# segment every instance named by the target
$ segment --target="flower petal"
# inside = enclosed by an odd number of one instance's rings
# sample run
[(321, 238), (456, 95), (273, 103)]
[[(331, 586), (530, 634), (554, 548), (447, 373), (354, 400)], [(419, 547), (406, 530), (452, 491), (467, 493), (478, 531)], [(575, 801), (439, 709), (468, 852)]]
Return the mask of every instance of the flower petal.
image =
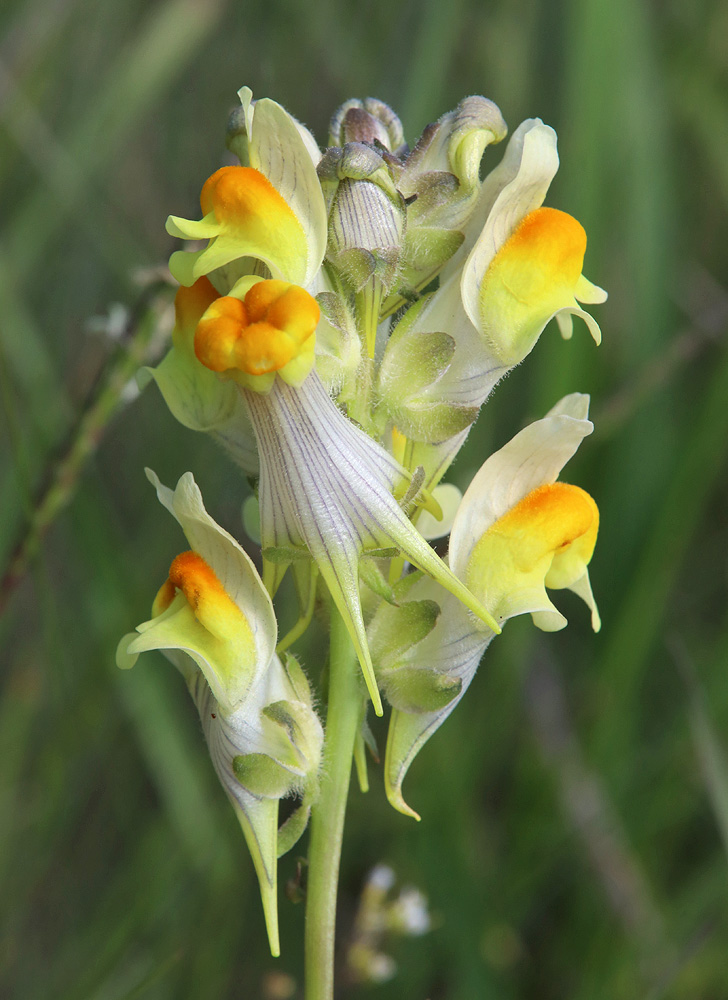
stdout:
[(202, 224), (170, 217), (167, 222), (168, 231), (173, 235), (183, 234), (187, 238), (211, 237), (207, 247), (195, 253), (175, 252), (170, 259), (170, 270), (180, 283), (188, 285), (200, 277), (241, 258), (250, 257), (262, 260), (270, 269), (274, 277), (285, 277), (300, 284), (307, 278), (307, 235), (301, 221), (275, 186), (263, 172), (251, 167), (227, 166), (219, 169), (205, 183), (201, 191)]
[(305, 136), (302, 127), (277, 103), (269, 99), (263, 99), (250, 104), (252, 93), (245, 87), (240, 96), (249, 117), (248, 156), (250, 165), (261, 172), (273, 185), (291, 208), (305, 232), (308, 250), (304, 274), (300, 278), (291, 273), (281, 276), (308, 287), (321, 264), (326, 249), (327, 221), (324, 200), (313, 159), (315, 144), (309, 134)]
[(465, 309), (473, 324), (479, 327), (479, 301), (480, 287), (490, 262), (523, 216), (541, 205), (558, 168), (556, 132), (538, 119), (528, 119), (521, 124), (510, 139), (502, 162), (483, 182), (478, 203), (466, 233), (466, 241), (457, 256), (460, 265), (467, 252), (461, 280), (462, 296)]
[(254, 437), (240, 396), (233, 385), (222, 381), (196, 358), (194, 351), (194, 336), (197, 323), (209, 305), (219, 296), (206, 277), (202, 277), (190, 287), (180, 286), (175, 299), (176, 321), (172, 336), (173, 345), (156, 369), (144, 368), (138, 377), (142, 379), (151, 377), (156, 383), (174, 417), (185, 426), (196, 431), (209, 433), (223, 445), (237, 463), (249, 474), (258, 474), (258, 459)]
[[(462, 604), (431, 580), (423, 577), (413, 585), (399, 607), (381, 603), (369, 628), (372, 635), (376, 668), (388, 697), (390, 685), (396, 687), (399, 671), (417, 671), (428, 675), (442, 687), (449, 684), (455, 693), (451, 699), (437, 709), (416, 711), (393, 707), (390, 720), (384, 767), (385, 789), (391, 805), (399, 811), (416, 819), (421, 817), (407, 805), (402, 795), (402, 784), (409, 768), (422, 747), (452, 712), (472, 681), (484, 651), (494, 636), (492, 631), (476, 627)], [(388, 656), (386, 670), (382, 673), (382, 651), (375, 635), (388, 627), (401, 634), (406, 633), (407, 609), (411, 602), (436, 602), (441, 607), (434, 628), (423, 638), (397, 655), (395, 664)]]
[(465, 577), (468, 563), (474, 546), (488, 528), (531, 491), (541, 485), (555, 482), (563, 467), (576, 451), (583, 438), (592, 432), (593, 426), (587, 418), (589, 396), (575, 393), (563, 398), (544, 418), (529, 425), (487, 460), (473, 479), (464, 497), (454, 521), (450, 539), (449, 562), (455, 573)]
[(420, 514), (417, 521), (417, 527), (423, 537), (429, 541), (444, 537), (449, 534), (456, 514), (462, 499), (462, 493), (456, 485), (449, 483), (441, 483), (435, 487), (432, 493), (432, 497), (439, 505), (442, 511), (442, 517), (439, 521), (429, 511), (423, 510)]
[(272, 603), (251, 560), (235, 539), (217, 524), (205, 509), (200, 492), (191, 473), (184, 473), (174, 491), (162, 485), (154, 472), (146, 469), (147, 477), (156, 489), (159, 500), (179, 522), (193, 550), (198, 553), (212, 569), (228, 595), (239, 607), (251, 626), (256, 652), (255, 678), (265, 671), (274, 652), (277, 635), (277, 626)]
[[(210, 689), (199, 674), (190, 684), (190, 692), (198, 708), (204, 734), (217, 775), (234, 808), (244, 834), (257, 873), (272, 955), (279, 955), (277, 898), (278, 819), (279, 795), (264, 791), (252, 792), (241, 783), (236, 772), (236, 759), (258, 754), (266, 755), (286, 769), (286, 761), (280, 759), (270, 739), (270, 725), (265, 717), (266, 709), (284, 699), (292, 699), (289, 703), (306, 721), (309, 737), (306, 747), (308, 758), (296, 752), (297, 765), (291, 773), (291, 788), (301, 783), (302, 778), (316, 785), (323, 740), (323, 730), (311, 706), (309, 693), (301, 689), (300, 670), (292, 672), (273, 656), (268, 672), (251, 692), (246, 704), (229, 714), (221, 709)], [(280, 732), (276, 739), (286, 758), (295, 750)]]

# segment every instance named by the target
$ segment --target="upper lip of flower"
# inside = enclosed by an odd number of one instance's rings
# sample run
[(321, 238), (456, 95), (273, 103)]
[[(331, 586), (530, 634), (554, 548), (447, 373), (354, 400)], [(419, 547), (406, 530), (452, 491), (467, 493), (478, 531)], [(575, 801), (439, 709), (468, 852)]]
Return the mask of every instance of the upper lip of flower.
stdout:
[[(245, 255), (258, 256), (270, 266), (275, 275), (308, 288), (314, 283), (326, 250), (327, 223), (324, 199), (317, 176), (310, 143), (304, 137), (302, 127), (276, 102), (266, 99), (252, 103), (250, 90), (241, 90), (243, 129), (246, 133), (246, 166), (222, 168), (208, 181), (210, 200), (205, 197), (203, 221), (195, 222), (170, 216), (166, 227), (171, 235), (189, 239), (211, 239), (208, 247), (194, 254), (176, 252), (170, 262), (170, 268), (184, 285), (200, 276)], [(236, 189), (251, 183), (255, 184), (255, 197), (243, 201), (253, 212), (252, 222), (246, 224), (245, 207), (236, 200)], [(272, 212), (278, 221), (271, 230), (266, 220), (266, 212)], [(256, 210), (255, 198), (263, 215)], [(218, 193), (220, 183), (226, 186)]]
[[(162, 485), (154, 472), (147, 470), (147, 476), (155, 487), (160, 501), (180, 523), (199, 562), (208, 568), (229, 605), (248, 623), (251, 644), (247, 662), (238, 662), (238, 668), (232, 671), (224, 664), (216, 664), (216, 657), (219, 647), (212, 632), (207, 643), (204, 635), (192, 647), (184, 645), (187, 637), (180, 637), (177, 641), (167, 625), (167, 619), (180, 609), (175, 603), (165, 599), (158, 608), (163, 613), (138, 627), (139, 635), (130, 639), (125, 648), (126, 654), (134, 659), (142, 650), (179, 648), (188, 652), (203, 672), (219, 703), (230, 711), (242, 702), (264, 673), (274, 653), (277, 634), (277, 625), (271, 600), (250, 559), (240, 545), (207, 514), (198, 488), (190, 472), (182, 476), (174, 491)], [(196, 586), (190, 576), (191, 587)], [(228, 612), (222, 607), (223, 616)]]

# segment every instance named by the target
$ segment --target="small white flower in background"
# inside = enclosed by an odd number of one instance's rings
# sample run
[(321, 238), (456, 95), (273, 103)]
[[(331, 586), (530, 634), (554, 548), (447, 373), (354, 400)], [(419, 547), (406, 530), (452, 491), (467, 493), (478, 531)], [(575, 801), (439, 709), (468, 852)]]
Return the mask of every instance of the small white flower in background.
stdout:
[(347, 962), (354, 979), (360, 982), (383, 982), (393, 977), (396, 971), (396, 962), (382, 950), (396, 937), (421, 936), (433, 928), (426, 897), (420, 890), (410, 886), (402, 888), (396, 895), (391, 894), (396, 884), (396, 875), (388, 865), (379, 864), (369, 873), (363, 889), (352, 932), (352, 940), (347, 953)]

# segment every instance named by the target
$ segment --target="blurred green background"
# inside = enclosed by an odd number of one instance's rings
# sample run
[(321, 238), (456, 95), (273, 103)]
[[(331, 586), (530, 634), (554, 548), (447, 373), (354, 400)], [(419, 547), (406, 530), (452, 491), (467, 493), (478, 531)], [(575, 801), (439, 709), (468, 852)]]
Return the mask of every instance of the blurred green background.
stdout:
[[(163, 228), (168, 213), (194, 217), (201, 182), (222, 163), (225, 120), (243, 83), (283, 104), (325, 141), (329, 114), (346, 97), (376, 95), (399, 110), (409, 139), (471, 92), (497, 101), (512, 129), (525, 117), (540, 116), (559, 132), (562, 166), (548, 201), (581, 219), (590, 237), (584, 273), (611, 293), (596, 311), (605, 339), (597, 350), (582, 327), (568, 344), (549, 328), (531, 357), (495, 391), (450, 477), (464, 485), (485, 456), (570, 390), (591, 391), (596, 429), (567, 472), (599, 501), (603, 524), (591, 575), (605, 625), (595, 637), (579, 600), (557, 595), (571, 622), (566, 632), (544, 636), (520, 619), (492, 646), (466, 699), (415, 762), (404, 793), (424, 819), (417, 825), (387, 807), (376, 766), (367, 797), (353, 789), (343, 860), (339, 941), (345, 951), (365, 874), (381, 860), (427, 895), (436, 927), (426, 936), (382, 943), (400, 970), (389, 984), (352, 986), (346, 995), (421, 1000), (719, 1000), (728, 996), (728, 625), (726, 606), (728, 401), (726, 209), (728, 205), (728, 7), (717, 0), (516, 0), (252, 2), (225, 0), (6, 0), (0, 13), (0, 552), (4, 569), (0, 730), (0, 996), (25, 1000), (285, 998), (300, 975), (303, 908), (281, 895), (283, 958), (269, 959), (252, 868), (233, 815), (209, 765), (194, 708), (170, 664), (152, 656), (124, 675), (112, 663), (117, 638), (142, 619), (183, 539), (143, 477), (148, 464), (169, 484), (192, 468), (214, 515), (235, 531), (246, 486), (208, 442), (176, 425), (153, 387), (137, 398), (124, 387), (141, 360), (159, 356), (155, 330), (168, 328), (168, 300), (152, 282), (173, 247)], [(317, 678), (322, 654), (309, 641), (304, 663)], [(281, 862), (281, 884), (295, 876), (296, 851)], [(497, 147), (486, 154), (488, 170), (503, 154)]]

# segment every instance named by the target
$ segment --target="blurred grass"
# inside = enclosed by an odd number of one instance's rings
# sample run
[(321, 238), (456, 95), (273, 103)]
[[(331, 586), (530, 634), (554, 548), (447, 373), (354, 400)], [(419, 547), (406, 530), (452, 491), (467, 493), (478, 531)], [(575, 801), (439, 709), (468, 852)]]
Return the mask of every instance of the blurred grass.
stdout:
[[(368, 868), (382, 859), (427, 893), (438, 924), (429, 937), (392, 944), (401, 971), (393, 982), (356, 995), (442, 999), (713, 1000), (728, 995), (726, 857), (728, 694), (726, 601), (728, 358), (726, 346), (728, 15), (716, 0), (602, 4), (594, 0), (416, 3), (232, 5), (223, 2), (18, 0), (0, 11), (0, 374), (5, 430), (0, 436), (0, 554), (8, 560), (34, 500), (117, 348), (86, 328), (116, 300), (133, 309), (143, 294), (132, 271), (162, 264), (170, 249), (163, 218), (192, 209), (201, 182), (222, 160), (225, 117), (242, 83), (281, 102), (325, 138), (328, 114), (347, 96), (375, 94), (401, 110), (409, 137), (468, 93), (483, 93), (498, 102), (511, 126), (539, 114), (559, 132), (562, 166), (549, 202), (577, 215), (590, 233), (585, 273), (611, 292), (600, 312), (605, 344), (597, 351), (581, 329), (567, 345), (548, 329), (530, 360), (495, 392), (452, 475), (463, 483), (488, 452), (569, 390), (591, 390), (600, 421), (568, 472), (601, 503), (602, 531), (592, 574), (605, 625), (594, 638), (578, 601), (563, 597), (570, 628), (545, 638), (518, 621), (491, 648), (468, 697), (415, 763), (405, 794), (424, 818), (415, 825), (386, 808), (376, 767), (368, 796), (353, 793), (342, 879), (343, 935)], [(142, 616), (182, 539), (154, 501), (141, 470), (151, 464), (167, 483), (193, 468), (217, 517), (235, 530), (244, 487), (204, 443), (175, 424), (151, 390), (117, 411), (0, 623), (3, 658), (0, 736), (0, 995), (28, 1000), (262, 998), (267, 958), (253, 876), (236, 823), (210, 771), (194, 711), (162, 658), (123, 676), (112, 666), (115, 641)], [(282, 898), (283, 968), (300, 978), (302, 911)], [(315, 677), (320, 656), (309, 644), (306, 663)], [(281, 882), (294, 875), (293, 856), (282, 863)]]

